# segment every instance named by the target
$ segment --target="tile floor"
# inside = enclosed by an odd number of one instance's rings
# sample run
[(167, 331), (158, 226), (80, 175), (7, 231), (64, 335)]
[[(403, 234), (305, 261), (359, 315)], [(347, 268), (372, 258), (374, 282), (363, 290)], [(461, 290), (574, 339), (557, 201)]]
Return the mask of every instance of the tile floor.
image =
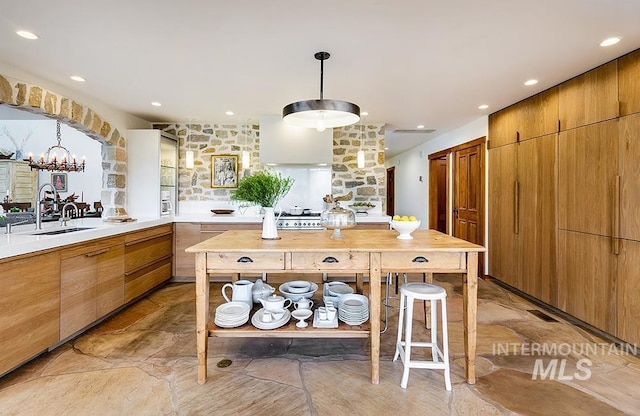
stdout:
[[(612, 350), (609, 343), (564, 321), (546, 322), (528, 311), (537, 307), (490, 282), (480, 281), (478, 309), (478, 382), (471, 386), (463, 381), (462, 304), (460, 278), (456, 275), (437, 275), (435, 281), (447, 288), (453, 391), (446, 392), (441, 371), (412, 369), (407, 390), (399, 387), (402, 370), (401, 362), (392, 362), (396, 330), (394, 325), (382, 336), (380, 385), (370, 385), (367, 340), (210, 339), (208, 382), (203, 386), (196, 383), (194, 284), (172, 283), (143, 299), (77, 338), (39, 357), (0, 379), (0, 415), (304, 415), (593, 415), (640, 414), (640, 359), (619, 349)], [(211, 292), (214, 306), (221, 303), (220, 284), (213, 284)], [(216, 363), (223, 358), (232, 360), (232, 366), (217, 369)], [(416, 307), (414, 328), (421, 328), (421, 308)], [(422, 337), (427, 330), (417, 329)]]

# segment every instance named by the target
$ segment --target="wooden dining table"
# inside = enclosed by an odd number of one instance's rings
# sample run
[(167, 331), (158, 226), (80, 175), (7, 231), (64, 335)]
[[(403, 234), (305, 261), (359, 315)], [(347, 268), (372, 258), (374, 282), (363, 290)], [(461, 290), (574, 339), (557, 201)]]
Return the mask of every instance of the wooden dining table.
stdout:
[[(371, 383), (379, 384), (381, 277), (383, 273), (461, 273), (463, 286), (463, 312), (465, 367), (466, 382), (475, 383), (478, 253), (486, 251), (484, 247), (432, 230), (417, 230), (412, 233), (413, 239), (397, 239), (398, 233), (392, 230), (363, 230), (351, 229), (343, 231), (344, 239), (331, 239), (331, 230), (279, 231), (279, 239), (265, 240), (261, 238), (261, 231), (239, 230), (228, 231), (185, 249), (196, 256), (196, 315), (198, 374), (198, 383), (205, 383), (207, 379), (207, 358), (209, 337), (348, 338), (370, 338), (370, 353)], [(338, 329), (308, 327), (300, 331), (293, 322), (273, 330), (263, 330), (253, 327), (250, 322), (236, 328), (218, 328), (210, 317), (209, 273), (229, 273), (235, 280), (240, 273), (354, 273), (359, 276), (368, 275), (370, 317), (368, 323), (352, 327), (341, 322)]]

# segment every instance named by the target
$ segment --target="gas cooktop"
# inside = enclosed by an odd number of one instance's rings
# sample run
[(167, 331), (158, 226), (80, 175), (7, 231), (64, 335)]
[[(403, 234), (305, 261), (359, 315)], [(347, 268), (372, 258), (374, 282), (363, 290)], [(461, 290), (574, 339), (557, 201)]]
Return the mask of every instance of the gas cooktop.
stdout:
[(315, 212), (299, 214), (291, 214), (286, 212), (282, 212), (281, 217), (294, 218), (303, 218), (318, 217), (322, 216), (320, 212)]

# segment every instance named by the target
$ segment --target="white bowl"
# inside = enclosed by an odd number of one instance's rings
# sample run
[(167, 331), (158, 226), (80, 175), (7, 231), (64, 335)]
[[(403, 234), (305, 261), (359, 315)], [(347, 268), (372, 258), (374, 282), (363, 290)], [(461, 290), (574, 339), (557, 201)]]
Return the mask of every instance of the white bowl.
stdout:
[(292, 302), (296, 302), (303, 298), (311, 299), (315, 293), (318, 289), (318, 285), (314, 283), (311, 283), (311, 286), (308, 292), (302, 293), (293, 293), (288, 290), (288, 283), (284, 283), (277, 288), (281, 294), (286, 298), (292, 300)]
[(304, 281), (299, 280), (295, 281), (291, 281), (287, 283), (286, 290), (290, 293), (297, 294), (306, 293), (310, 291), (311, 289), (311, 282), (307, 281)]
[(414, 239), (410, 234), (420, 226), (421, 222), (420, 220), (412, 221), (396, 221), (392, 220), (390, 223), (392, 228), (399, 232), (398, 239)]

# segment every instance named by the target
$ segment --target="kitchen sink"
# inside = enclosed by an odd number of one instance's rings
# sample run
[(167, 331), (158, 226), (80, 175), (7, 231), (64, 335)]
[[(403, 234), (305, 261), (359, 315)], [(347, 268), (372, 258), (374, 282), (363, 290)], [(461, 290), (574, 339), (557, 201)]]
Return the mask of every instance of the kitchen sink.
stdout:
[(96, 227), (71, 227), (69, 228), (65, 228), (55, 229), (48, 231), (43, 231), (32, 233), (32, 235), (54, 235), (63, 234), (80, 231), (84, 230), (88, 230)]

